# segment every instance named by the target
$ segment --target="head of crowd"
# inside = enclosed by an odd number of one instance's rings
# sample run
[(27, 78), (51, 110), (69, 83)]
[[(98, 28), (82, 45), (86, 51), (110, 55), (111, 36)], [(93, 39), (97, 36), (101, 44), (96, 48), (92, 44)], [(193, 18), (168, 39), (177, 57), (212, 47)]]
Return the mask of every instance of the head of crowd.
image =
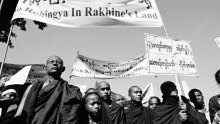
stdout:
[[(209, 101), (209, 106), (205, 106), (203, 94), (201, 90), (195, 88), (190, 90), (188, 94), (188, 99), (184, 96), (179, 96), (177, 88), (174, 82), (170, 81), (161, 82), (160, 91), (163, 96), (157, 96), (151, 95), (147, 101), (143, 102), (144, 95), (142, 90), (138, 85), (132, 86), (127, 90), (128, 98), (118, 93), (112, 92), (115, 90), (111, 88), (111, 84), (106, 80), (96, 81), (94, 87), (89, 87), (83, 94), (78, 87), (70, 84), (68, 82), (61, 78), (61, 76), (65, 69), (64, 63), (61, 57), (53, 55), (46, 60), (45, 69), (47, 73), (46, 78), (33, 84), (30, 83), (26, 83), (22, 85), (15, 84), (6, 86), (5, 83), (10, 80), (11, 77), (5, 77), (1, 78), (0, 87), (0, 109), (1, 107), (0, 123), (5, 124), (21, 123), (24, 124), (33, 124), (54, 123), (61, 124), (65, 123), (82, 124), (147, 124), (145, 123), (154, 124), (207, 124), (216, 122), (220, 120), (220, 101), (219, 103), (220, 95), (213, 96)], [(217, 84), (220, 84), (220, 70), (218, 70), (213, 77), (216, 79)]]

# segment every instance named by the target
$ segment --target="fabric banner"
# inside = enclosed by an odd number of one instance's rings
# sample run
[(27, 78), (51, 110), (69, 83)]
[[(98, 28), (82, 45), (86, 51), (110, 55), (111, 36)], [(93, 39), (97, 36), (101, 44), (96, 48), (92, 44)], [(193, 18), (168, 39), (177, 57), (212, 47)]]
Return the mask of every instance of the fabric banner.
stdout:
[(179, 40), (177, 40), (170, 38), (158, 36), (146, 33), (145, 36), (145, 40), (146, 50), (149, 56), (148, 55), (149, 61), (149, 73), (164, 74), (171, 74), (190, 75), (197, 75), (197, 71), (192, 52), (191, 46), (189, 41)]
[(150, 83), (143, 89), (142, 102), (143, 106), (147, 107), (149, 105), (149, 101), (152, 96), (154, 96), (153, 84), (151, 83)]
[(156, 4), (154, 0), (118, 0), (118, 2), (115, 0), (109, 0), (103, 1), (91, 0), (19, 0), (19, 1), (14, 14), (12, 20), (18, 18), (25, 18), (35, 20), (46, 23), (59, 26), (68, 27), (81, 27), (92, 26), (90, 27), (97, 26), (133, 26), (154, 27), (159, 27), (163, 26), (162, 18), (161, 17)]
[(90, 78), (97, 78), (104, 79), (121, 78), (138, 76), (148, 75), (148, 61), (146, 57), (146, 54), (143, 55), (133, 59), (125, 61), (103, 61), (90, 58), (83, 56), (78, 54), (74, 62), (72, 67), (72, 71), (71, 76), (85, 77)]
[(218, 47), (220, 48), (220, 37), (216, 38), (215, 37), (215, 41)]
[[(10, 77), (14, 75), (21, 70), (26, 66), (31, 66), (31, 68), (29, 72), (28, 78), (27, 82), (28, 81), (32, 83), (36, 81), (34, 80), (45, 77), (46, 73), (47, 74), (44, 68), (45, 65), (43, 64), (14, 64), (4, 63), (4, 64), (1, 77)], [(1, 66), (1, 61), (0, 64)]]

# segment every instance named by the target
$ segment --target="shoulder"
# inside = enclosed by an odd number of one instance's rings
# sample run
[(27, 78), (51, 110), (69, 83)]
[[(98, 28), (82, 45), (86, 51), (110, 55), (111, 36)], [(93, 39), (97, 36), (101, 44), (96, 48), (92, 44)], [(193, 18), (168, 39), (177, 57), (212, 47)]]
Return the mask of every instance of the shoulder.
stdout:
[(220, 94), (213, 96), (209, 99), (209, 101), (213, 101), (217, 99), (218, 98), (220, 98)]

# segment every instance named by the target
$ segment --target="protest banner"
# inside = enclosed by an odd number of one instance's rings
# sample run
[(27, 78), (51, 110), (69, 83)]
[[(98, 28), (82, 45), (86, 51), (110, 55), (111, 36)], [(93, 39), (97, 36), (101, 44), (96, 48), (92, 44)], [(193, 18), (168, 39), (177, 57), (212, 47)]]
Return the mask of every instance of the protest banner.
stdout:
[(43, 64), (16, 64), (4, 63), (3, 69), (1, 77), (10, 77), (14, 75), (21, 70), (26, 66), (31, 66), (28, 76), (28, 77), (27, 81), (32, 82), (32, 83), (36, 81), (34, 80), (45, 77), (46, 73), (45, 69), (44, 68), (45, 65)]
[(154, 96), (153, 84), (151, 83), (149, 83), (143, 90), (142, 98), (142, 102), (143, 106), (147, 107), (149, 104), (149, 99), (153, 96)]
[(215, 37), (215, 41), (218, 47), (220, 48), (220, 37), (216, 38)]
[(149, 56), (148, 55), (149, 61), (149, 73), (162, 74), (175, 74), (186, 75), (190, 75), (194, 76), (198, 74), (197, 71), (192, 52), (191, 46), (189, 41), (179, 40), (177, 40), (170, 38), (158, 36), (146, 33), (145, 36), (145, 40), (146, 50)]
[(14, 14), (12, 20), (18, 18), (25, 18), (35, 20), (46, 23), (59, 26), (70, 27), (85, 27), (92, 26), (90, 27), (101, 26), (133, 26), (156, 27), (162, 27), (163, 25), (162, 19), (159, 12), (156, 4), (154, 0), (131, 0), (127, 1), (123, 0), (116, 1), (116, 0), (103, 1), (91, 0), (92, 1), (84, 0), (80, 1), (74, 0), (19, 0), (19, 1)]
[(148, 61), (146, 57), (146, 54), (140, 56), (136, 58), (124, 61), (106, 61), (98, 60), (86, 57), (78, 54), (73, 64), (72, 69), (71, 76), (83, 77), (92, 78), (110, 79), (113, 78), (121, 78), (139, 76), (148, 75)]

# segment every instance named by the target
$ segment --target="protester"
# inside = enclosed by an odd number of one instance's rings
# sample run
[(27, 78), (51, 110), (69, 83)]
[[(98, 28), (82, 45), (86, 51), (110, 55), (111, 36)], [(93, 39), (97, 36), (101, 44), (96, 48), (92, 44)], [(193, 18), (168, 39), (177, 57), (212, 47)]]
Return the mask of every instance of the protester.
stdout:
[(149, 105), (147, 106), (151, 109), (154, 109), (157, 105), (161, 103), (160, 99), (158, 97), (154, 96), (150, 97), (149, 101)]
[(118, 104), (123, 107), (124, 107), (125, 98), (121, 95), (119, 94), (115, 94), (112, 96), (113, 102), (114, 102)]
[(125, 115), (123, 107), (122, 107), (119, 105), (113, 102), (111, 98), (111, 89), (109, 83), (105, 81), (99, 81), (101, 82), (96, 82), (96, 89), (98, 92), (103, 102), (104, 106), (107, 110), (108, 114), (110, 117), (113, 123), (114, 124), (125, 124)]
[(129, 124), (153, 124), (153, 113), (148, 107), (144, 107), (142, 104), (142, 90), (137, 86), (134, 86), (130, 87), (128, 92), (131, 99), (130, 107), (127, 107), (129, 108), (125, 110), (126, 116), (126, 123)]
[[(209, 101), (209, 105), (210, 117), (211, 123), (215, 123), (218, 124), (216, 123), (220, 124), (220, 110), (219, 112), (220, 108), (220, 94), (219, 94), (217, 95), (216, 95), (210, 98)], [(215, 78), (218, 85), (220, 85), (220, 70), (218, 70), (215, 74)]]
[(200, 119), (197, 112), (190, 107), (189, 102), (185, 97), (181, 97), (182, 101), (179, 100), (178, 93), (176, 86), (173, 82), (169, 81), (167, 81), (163, 83), (160, 88), (163, 95), (162, 98), (163, 98), (163, 102), (154, 109), (154, 124), (204, 124), (200, 122)]
[(94, 88), (88, 88), (85, 92), (85, 94), (87, 94), (91, 92), (96, 92), (98, 91)]
[(56, 56), (52, 56), (47, 59), (45, 68), (48, 76), (45, 82), (37, 82), (33, 84), (28, 95), (24, 104), (24, 107), (21, 116), (22, 124), (42, 124), (47, 123), (54, 124), (52, 123), (61, 124), (68, 123), (75, 124), (79, 122), (79, 113), (80, 107), (82, 103), (82, 96), (79, 88), (75, 86), (67, 84), (69, 83), (65, 81), (61, 78), (61, 74), (64, 72), (65, 68), (63, 65), (63, 61), (60, 57)]
[(189, 97), (191, 102), (194, 104), (194, 108), (199, 112), (201, 116), (200, 115), (201, 120), (204, 124), (208, 124), (209, 123), (207, 119), (208, 117), (209, 119), (208, 111), (205, 106), (204, 102), (204, 98), (202, 92), (200, 90), (196, 89), (191, 89), (188, 94)]
[(110, 118), (109, 115), (108, 115), (106, 110), (101, 101), (101, 99), (98, 93), (96, 92), (89, 92), (85, 93), (85, 94), (83, 98), (83, 102), (84, 108), (86, 110), (81, 110), (86, 112), (85, 113), (82, 121), (81, 124), (110, 124), (112, 123)]

